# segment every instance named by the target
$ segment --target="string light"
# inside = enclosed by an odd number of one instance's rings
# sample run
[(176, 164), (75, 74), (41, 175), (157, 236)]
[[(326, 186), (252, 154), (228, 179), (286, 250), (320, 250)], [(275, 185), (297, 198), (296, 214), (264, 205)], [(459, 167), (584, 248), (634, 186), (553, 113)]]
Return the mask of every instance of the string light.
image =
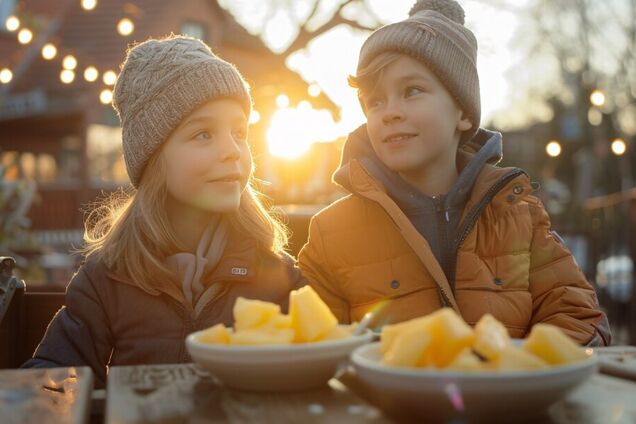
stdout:
[(57, 49), (53, 44), (49, 43), (48, 43), (43, 46), (43, 47), (41, 52), (44, 59), (49, 60), (53, 59), (57, 54)]
[(97, 69), (93, 66), (88, 66), (84, 71), (84, 77), (87, 81), (92, 82), (96, 81), (99, 75), (99, 73)]
[(131, 34), (134, 30), (134, 25), (132, 21), (127, 18), (123, 18), (118, 22), (117, 27), (118, 33), (123, 36), (127, 36)]
[(99, 97), (102, 104), (108, 104), (112, 102), (113, 94), (111, 90), (109, 89), (105, 89), (103, 90), (102, 90)]
[(75, 77), (75, 73), (71, 70), (67, 69), (65, 69), (61, 71), (60, 76), (60, 80), (65, 84), (69, 84), (73, 82)]
[(103, 80), (104, 84), (109, 85), (111, 86), (115, 84), (117, 77), (116, 73), (111, 70), (107, 70), (103, 75)]
[(276, 99), (276, 103), (279, 108), (286, 108), (289, 104), (289, 100), (288, 96), (284, 94), (279, 94)]
[(602, 91), (597, 89), (592, 92), (590, 96), (590, 102), (595, 106), (600, 107), (604, 105), (606, 100), (605, 95)]
[(627, 146), (624, 140), (620, 138), (616, 138), (611, 144), (611, 148), (612, 152), (616, 155), (619, 156), (623, 155), (626, 151)]
[(6, 19), (5, 24), (5, 26), (8, 31), (13, 32), (17, 30), (20, 26), (20, 20), (15, 16), (10, 16)]
[(82, 0), (81, 5), (83, 9), (89, 11), (95, 9), (95, 8), (97, 4), (97, 0)]
[(77, 61), (75, 57), (71, 55), (68, 55), (63, 58), (62, 64), (64, 69), (69, 70), (74, 70), (77, 66)]
[(5, 84), (7, 84), (12, 80), (13, 76), (12, 71), (7, 68), (3, 68), (0, 72), (0, 83)]
[(316, 84), (310, 84), (308, 88), (308, 94), (313, 97), (317, 97), (320, 95), (321, 91), (320, 87)]
[(546, 151), (548, 155), (552, 157), (556, 157), (560, 155), (562, 150), (561, 146), (559, 142), (554, 140), (549, 142), (546, 146)]
[(27, 44), (31, 42), (33, 38), (33, 34), (29, 29), (25, 28), (24, 28), (19, 31), (18, 36), (18, 41), (22, 44)]
[(256, 110), (252, 110), (249, 121), (250, 124), (255, 124), (259, 122), (261, 118), (261, 117), (260, 113)]

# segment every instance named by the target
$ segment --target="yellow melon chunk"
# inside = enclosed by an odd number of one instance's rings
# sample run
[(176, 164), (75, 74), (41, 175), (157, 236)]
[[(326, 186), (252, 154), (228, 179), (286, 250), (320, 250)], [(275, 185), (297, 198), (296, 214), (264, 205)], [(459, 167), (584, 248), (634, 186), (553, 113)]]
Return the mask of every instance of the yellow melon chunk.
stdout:
[(467, 347), (462, 350), (448, 366), (447, 369), (457, 371), (482, 371), (487, 369), (487, 365), (478, 358), (473, 352), (471, 348)]
[(383, 358), (384, 362), (389, 365), (401, 367), (414, 367), (419, 366), (421, 362), (432, 342), (432, 338), (427, 334), (420, 331), (415, 327), (397, 334)]
[(338, 321), (329, 308), (318, 295), (310, 286), (305, 286), (290, 293), (290, 314), (293, 328), (295, 331), (296, 335), (294, 340), (298, 342), (308, 342), (316, 340), (337, 326)]
[(540, 358), (522, 349), (512, 346), (507, 346), (500, 354), (497, 360), (493, 364), (495, 369), (499, 371), (527, 371), (548, 368), (548, 364)]
[(240, 330), (256, 328), (266, 323), (276, 316), (280, 315), (280, 306), (276, 304), (259, 300), (247, 299), (240, 297), (236, 301), (233, 308), (233, 313), (235, 321), (234, 326), (236, 330)]
[(294, 337), (294, 330), (290, 329), (283, 329), (266, 331), (262, 329), (243, 329), (245, 330), (240, 330), (230, 335), (230, 344), (243, 345), (279, 345), (292, 344)]
[(348, 327), (338, 326), (333, 327), (333, 328), (318, 339), (314, 340), (316, 341), (329, 340), (333, 340), (347, 338), (353, 336), (351, 331)]
[(198, 341), (203, 343), (218, 344), (228, 344), (230, 337), (230, 331), (222, 324), (217, 324), (207, 329), (202, 331), (197, 337)]
[(428, 352), (424, 365), (431, 365), (442, 368), (447, 366), (464, 348), (472, 346), (474, 339), (474, 333), (472, 328), (451, 308), (443, 308), (429, 315), (430, 322), (426, 323), (427, 330), (433, 339), (432, 345)]
[(589, 357), (582, 348), (559, 328), (549, 324), (535, 324), (523, 345), (524, 350), (533, 354), (548, 363), (554, 365), (566, 364), (583, 360)]
[(507, 330), (503, 324), (498, 321), (490, 314), (485, 314), (478, 322), (475, 327), (475, 339), (473, 349), (488, 360), (496, 360), (504, 349), (511, 345), (511, 341)]

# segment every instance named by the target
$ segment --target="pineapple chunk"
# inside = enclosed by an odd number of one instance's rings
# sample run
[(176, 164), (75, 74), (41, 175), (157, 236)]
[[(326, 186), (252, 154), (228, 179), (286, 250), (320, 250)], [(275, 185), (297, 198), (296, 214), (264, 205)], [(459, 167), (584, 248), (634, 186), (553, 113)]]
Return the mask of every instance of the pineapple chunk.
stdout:
[(294, 331), (291, 329), (283, 329), (266, 331), (262, 329), (243, 329), (245, 330), (240, 330), (230, 335), (230, 344), (241, 345), (280, 345), (291, 344), (294, 338)]
[(443, 308), (428, 316), (431, 321), (425, 325), (433, 340), (432, 346), (427, 353), (425, 361), (425, 365), (432, 365), (440, 368), (444, 368), (453, 361), (457, 354), (467, 347), (472, 346), (474, 339), (474, 333), (472, 328), (451, 308)]
[(294, 340), (297, 342), (308, 342), (317, 340), (338, 325), (338, 321), (329, 308), (318, 295), (310, 286), (305, 286), (290, 293), (290, 314), (293, 328), (296, 334)]
[(533, 354), (550, 364), (555, 365), (566, 364), (583, 360), (588, 357), (584, 350), (561, 330), (557, 327), (549, 324), (535, 324), (523, 345), (524, 350)]
[(276, 304), (259, 300), (246, 299), (242, 297), (238, 297), (234, 305), (233, 311), (235, 322), (234, 326), (237, 331), (247, 329), (256, 328), (265, 324), (280, 314), (280, 306)]
[(512, 346), (507, 346), (500, 354), (494, 364), (495, 369), (499, 371), (525, 371), (548, 368), (548, 364), (540, 358), (522, 349)]
[(230, 339), (230, 331), (222, 324), (217, 324), (201, 332), (198, 337), (198, 341), (202, 343), (219, 344), (228, 344)]
[(292, 327), (291, 317), (288, 315), (279, 314), (274, 316), (268, 321), (263, 324), (257, 328), (270, 329), (291, 329)]
[(335, 326), (332, 330), (329, 331), (315, 341), (330, 340), (342, 339), (344, 338), (351, 337), (352, 335), (351, 331), (347, 328), (339, 326)]
[(394, 340), (402, 332), (407, 331), (412, 328), (419, 328), (423, 334), (427, 329), (427, 324), (430, 320), (429, 316), (425, 316), (416, 318), (400, 323), (382, 326), (382, 329), (380, 338), (381, 346), (381, 351), (384, 355), (389, 351)]
[(415, 367), (420, 365), (424, 356), (431, 345), (432, 341), (431, 336), (421, 331), (416, 327), (399, 333), (392, 342), (387, 353), (384, 355), (383, 360), (386, 364), (401, 367)]
[(451, 370), (460, 371), (482, 371), (487, 369), (486, 364), (479, 359), (473, 352), (471, 348), (467, 347), (462, 350), (448, 366), (447, 369)]
[(496, 360), (504, 349), (511, 345), (511, 341), (506, 328), (490, 314), (485, 314), (478, 322), (475, 327), (475, 339), (473, 349), (483, 357), (489, 360)]

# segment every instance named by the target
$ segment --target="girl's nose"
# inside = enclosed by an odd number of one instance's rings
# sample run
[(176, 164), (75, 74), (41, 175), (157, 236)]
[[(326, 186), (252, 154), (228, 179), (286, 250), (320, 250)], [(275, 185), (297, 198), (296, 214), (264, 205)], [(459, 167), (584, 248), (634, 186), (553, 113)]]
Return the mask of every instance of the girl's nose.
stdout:
[(240, 159), (241, 155), (241, 150), (237, 142), (234, 138), (232, 134), (228, 134), (223, 137), (222, 147), (221, 154), (221, 162), (227, 162), (236, 161)]

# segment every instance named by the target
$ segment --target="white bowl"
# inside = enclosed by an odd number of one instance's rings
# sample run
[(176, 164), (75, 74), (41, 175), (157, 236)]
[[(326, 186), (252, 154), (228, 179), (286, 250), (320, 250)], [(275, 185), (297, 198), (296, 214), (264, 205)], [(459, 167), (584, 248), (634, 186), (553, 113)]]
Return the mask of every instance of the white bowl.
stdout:
[(397, 418), (429, 422), (487, 422), (533, 421), (539, 415), (544, 415), (550, 405), (561, 399), (570, 391), (596, 372), (598, 365), (598, 357), (590, 351), (589, 359), (569, 365), (554, 367), (546, 370), (522, 372), (466, 372), (392, 367), (381, 363), (380, 342), (358, 347), (352, 354), (352, 362), (359, 382), (369, 398), (390, 415)]
[(186, 346), (194, 362), (208, 370), (226, 386), (235, 389), (255, 391), (297, 391), (313, 389), (323, 386), (332, 378), (340, 365), (347, 362), (352, 350), (372, 340), (372, 332), (368, 330), (362, 335), (340, 339), (311, 343), (285, 345), (253, 346), (238, 345), (208, 344), (199, 342), (197, 336), (200, 332), (191, 333), (186, 339)]

